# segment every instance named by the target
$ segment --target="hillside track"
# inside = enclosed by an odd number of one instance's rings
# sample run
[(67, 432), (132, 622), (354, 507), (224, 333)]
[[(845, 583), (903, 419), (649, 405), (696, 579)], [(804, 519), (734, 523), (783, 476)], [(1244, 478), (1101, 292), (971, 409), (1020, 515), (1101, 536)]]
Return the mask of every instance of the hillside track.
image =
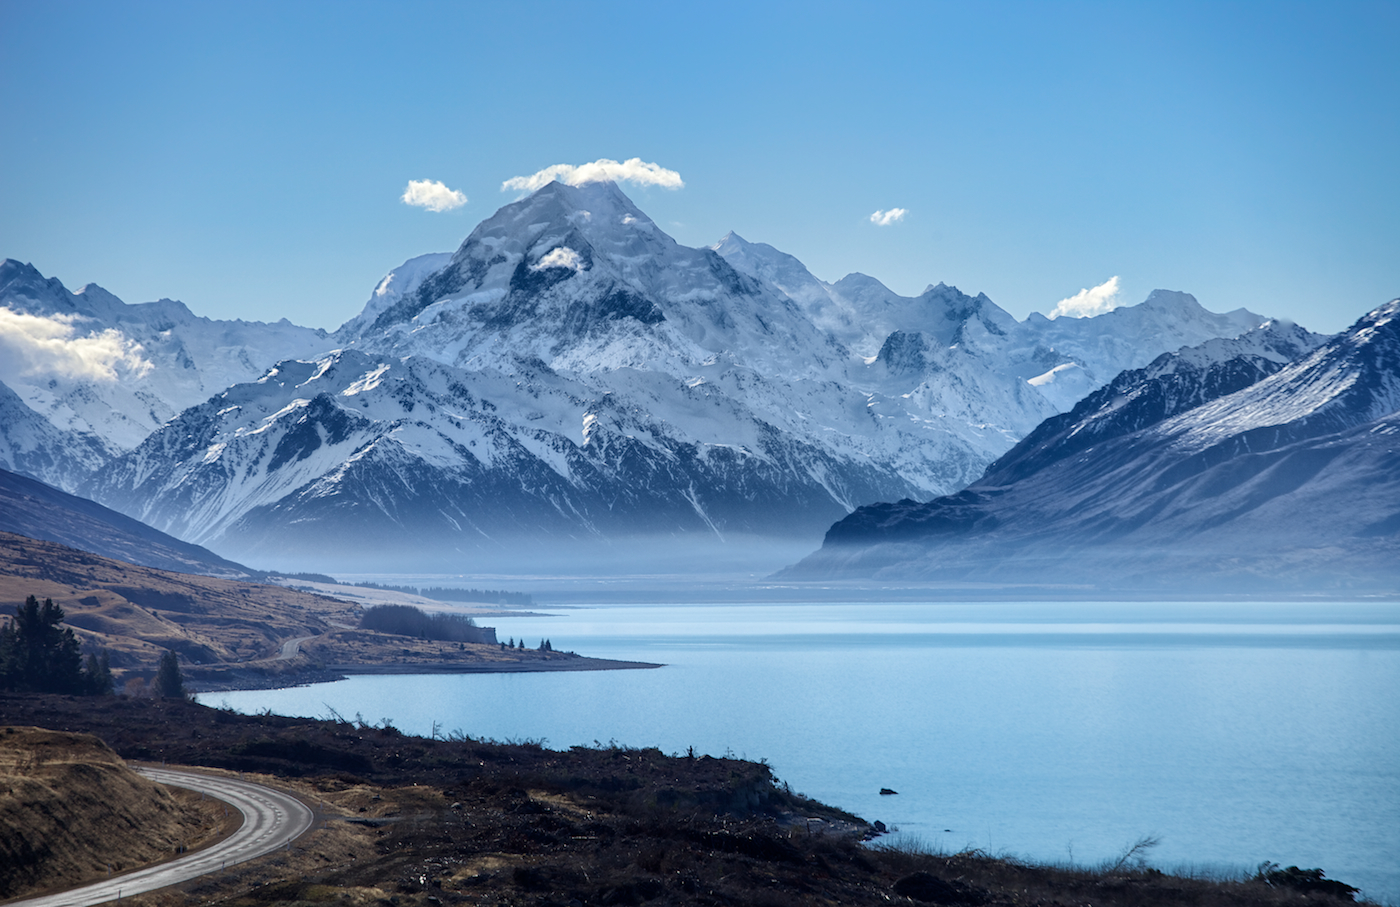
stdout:
[(67, 891), (10, 902), (4, 907), (87, 907), (185, 882), (282, 848), (310, 829), (314, 821), (312, 810), (293, 796), (260, 785), (228, 778), (166, 768), (140, 767), (137, 771), (152, 781), (197, 791), (231, 805), (243, 815), (243, 822), (236, 831), (209, 847), (174, 860), (127, 873)]

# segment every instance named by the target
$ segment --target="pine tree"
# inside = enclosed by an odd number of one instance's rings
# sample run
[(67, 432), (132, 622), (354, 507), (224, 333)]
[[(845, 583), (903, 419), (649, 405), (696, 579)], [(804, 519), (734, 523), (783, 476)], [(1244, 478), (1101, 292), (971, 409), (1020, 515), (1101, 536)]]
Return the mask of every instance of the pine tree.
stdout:
[(23, 692), (64, 693), (69, 694), (83, 692), (82, 662), (78, 643), (71, 629), (59, 626), (65, 616), (62, 608), (47, 598), (41, 606), (32, 594), (16, 611), (15, 617), (0, 629), (0, 687)]
[(93, 695), (113, 695), (115, 688), (114, 679), (111, 672), (109, 654), (105, 650), (99, 655), (89, 653), (87, 657), (83, 671), (83, 684), (86, 693)]
[(186, 694), (177, 654), (172, 650), (167, 650), (161, 659), (153, 684), (155, 691), (158, 696), (169, 698), (184, 698)]

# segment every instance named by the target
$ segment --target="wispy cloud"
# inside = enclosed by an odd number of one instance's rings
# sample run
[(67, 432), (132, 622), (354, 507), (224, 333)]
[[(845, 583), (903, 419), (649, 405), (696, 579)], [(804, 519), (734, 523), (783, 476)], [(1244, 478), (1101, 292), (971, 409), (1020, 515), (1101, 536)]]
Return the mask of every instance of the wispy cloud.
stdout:
[(1114, 276), (1105, 282), (1092, 288), (1082, 289), (1074, 295), (1059, 301), (1048, 317), (1052, 319), (1064, 316), (1078, 318), (1091, 317), (1109, 312), (1123, 304), (1118, 300), (1119, 286), (1119, 276)]
[(410, 180), (401, 198), (403, 203), (413, 206), (421, 207), (436, 212), (451, 210), (467, 204), (468, 198), (464, 193), (448, 188), (443, 182), (432, 180)]
[(646, 163), (637, 157), (621, 162), (609, 159), (602, 159), (581, 165), (557, 164), (543, 169), (531, 175), (514, 177), (503, 182), (502, 190), (534, 191), (555, 180), (573, 186), (602, 181), (627, 182), (637, 185), (656, 186), (671, 189), (683, 188), (684, 183), (679, 173), (662, 167), (655, 163)]
[(119, 370), (137, 377), (147, 374), (154, 366), (142, 356), (143, 348), (113, 328), (76, 337), (78, 316), (60, 314), (44, 317), (0, 308), (0, 377), (11, 378), (41, 375), (109, 382), (117, 380)]
[(907, 209), (895, 207), (888, 210), (877, 210), (869, 216), (870, 222), (878, 226), (888, 226), (892, 224), (903, 220), (907, 213)]

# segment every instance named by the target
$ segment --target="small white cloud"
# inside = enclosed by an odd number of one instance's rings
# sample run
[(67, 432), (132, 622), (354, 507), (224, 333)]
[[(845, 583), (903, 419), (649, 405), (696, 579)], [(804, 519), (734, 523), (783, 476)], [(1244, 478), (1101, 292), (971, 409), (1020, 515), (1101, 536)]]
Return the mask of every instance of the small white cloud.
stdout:
[(143, 348), (113, 328), (79, 337), (74, 323), (80, 320), (76, 315), (57, 314), (46, 317), (17, 312), (7, 308), (0, 309), (0, 376), (7, 379), (40, 375), (106, 382), (117, 381), (119, 369), (134, 377), (145, 376), (154, 366), (142, 356)]
[(1106, 313), (1122, 305), (1118, 299), (1119, 287), (1119, 276), (1113, 276), (1104, 283), (1092, 288), (1082, 289), (1075, 295), (1061, 300), (1048, 315), (1051, 320), (1062, 316), (1079, 318), (1092, 317)]
[(671, 189), (683, 188), (684, 183), (678, 172), (666, 169), (655, 163), (646, 163), (636, 157), (620, 163), (610, 159), (603, 159), (580, 165), (559, 164), (548, 167), (528, 176), (517, 176), (502, 182), (502, 190), (534, 191), (556, 180), (569, 186), (580, 186), (587, 183), (604, 181), (627, 182), (637, 185), (661, 187)]
[(406, 204), (424, 208), (436, 212), (451, 210), (467, 204), (468, 198), (464, 193), (450, 189), (440, 181), (430, 180), (410, 180), (406, 189), (401, 197), (401, 201)]
[(537, 264), (531, 266), (531, 270), (539, 271), (544, 269), (557, 267), (570, 268), (576, 271), (582, 271), (584, 266), (582, 259), (578, 252), (568, 247), (561, 246), (552, 250), (539, 260)]
[(892, 224), (903, 220), (907, 213), (907, 209), (895, 207), (888, 210), (878, 210), (871, 214), (869, 218), (870, 222), (878, 226), (888, 226)]

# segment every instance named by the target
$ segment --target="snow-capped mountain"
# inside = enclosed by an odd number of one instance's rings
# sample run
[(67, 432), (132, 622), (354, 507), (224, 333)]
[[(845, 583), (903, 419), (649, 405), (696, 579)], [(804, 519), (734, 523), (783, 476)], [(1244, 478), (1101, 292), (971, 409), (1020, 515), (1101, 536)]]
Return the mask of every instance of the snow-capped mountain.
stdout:
[[(349, 551), (399, 559), (500, 558), (528, 540), (549, 540), (556, 551), (570, 542), (642, 536), (780, 534), (844, 509), (835, 499), (859, 501), (901, 481), (892, 472), (861, 462), (847, 462), (754, 421), (731, 401), (696, 387), (658, 380), (645, 400), (640, 377), (628, 402), (606, 394), (581, 398), (586, 387), (541, 367), (529, 377), (490, 370), (469, 373), (420, 356), (397, 360), (349, 349), (313, 362), (285, 361), (259, 382), (239, 385), (184, 414), (100, 474), (92, 495), (175, 534), (265, 563), (292, 549), (325, 558)], [(698, 442), (650, 410), (687, 414), (695, 423), (708, 423), (724, 442)]]
[(0, 384), (0, 469), (16, 472), (58, 487), (74, 487), (109, 458), (106, 446), (92, 434), (58, 428), (28, 407), (20, 397), (4, 383)]
[(1364, 587), (1395, 582), (1400, 565), (1400, 299), (1368, 313), (1347, 331), (1280, 366), (1279, 359), (1318, 339), (1290, 325), (1272, 325), (1232, 342), (1217, 342), (1160, 359), (1141, 371), (1126, 373), (1064, 416), (1048, 421), (962, 492), (922, 504), (911, 501), (862, 508), (832, 527), (821, 550), (790, 571), (795, 576), (869, 576), (1034, 583), (1087, 582), (1107, 587), (1170, 588)]
[(72, 294), (56, 279), (46, 278), (30, 265), (7, 259), (0, 263), (0, 315), (4, 315), (4, 379), (25, 404), (59, 429), (98, 438), (109, 456), (132, 449), (174, 415), (237, 382), (253, 380), (282, 358), (316, 355), (330, 346), (326, 333), (281, 322), (216, 321), (193, 315), (184, 304), (166, 299), (130, 306), (93, 283)]
[(85, 493), (171, 533), (246, 560), (269, 563), (294, 551), (369, 552), (384, 559), (493, 557), (525, 551), (520, 540), (550, 539), (551, 552), (574, 542), (656, 539), (817, 538), (826, 525), (864, 503), (900, 497), (930, 498), (962, 487), (1061, 406), (1062, 373), (1073, 371), (1086, 387), (1106, 381), (1123, 361), (1140, 365), (1183, 343), (1239, 334), (1264, 320), (1245, 312), (1212, 316), (1184, 294), (1166, 294), (1098, 319), (1017, 322), (988, 299), (940, 285), (915, 298), (900, 297), (862, 274), (826, 286), (790, 257), (731, 235), (714, 248), (690, 249), (671, 239), (611, 182), (573, 187), (554, 182), (482, 221), (455, 253), (411, 259), (379, 283), (362, 312), (335, 332), (333, 352), (285, 360), (256, 380), (244, 379), (181, 414), (84, 484)]
[(957, 349), (981, 362), (983, 370), (1003, 383), (1029, 382), (1056, 412), (1068, 411), (1077, 401), (1124, 370), (1142, 367), (1160, 354), (1216, 338), (1236, 337), (1268, 320), (1242, 308), (1222, 315), (1205, 310), (1190, 294), (1157, 289), (1140, 305), (1119, 308), (1096, 317), (1050, 319), (1036, 312), (1020, 323), (981, 293), (975, 299), (943, 284), (928, 287), (919, 297), (901, 297), (875, 279), (857, 272), (830, 284), (818, 280), (797, 259), (766, 244), (749, 242), (731, 232), (713, 248), (739, 271), (772, 283), (796, 301), (811, 319), (857, 355), (868, 358), (880, 354), (896, 332), (906, 367), (936, 364), (941, 351)]

